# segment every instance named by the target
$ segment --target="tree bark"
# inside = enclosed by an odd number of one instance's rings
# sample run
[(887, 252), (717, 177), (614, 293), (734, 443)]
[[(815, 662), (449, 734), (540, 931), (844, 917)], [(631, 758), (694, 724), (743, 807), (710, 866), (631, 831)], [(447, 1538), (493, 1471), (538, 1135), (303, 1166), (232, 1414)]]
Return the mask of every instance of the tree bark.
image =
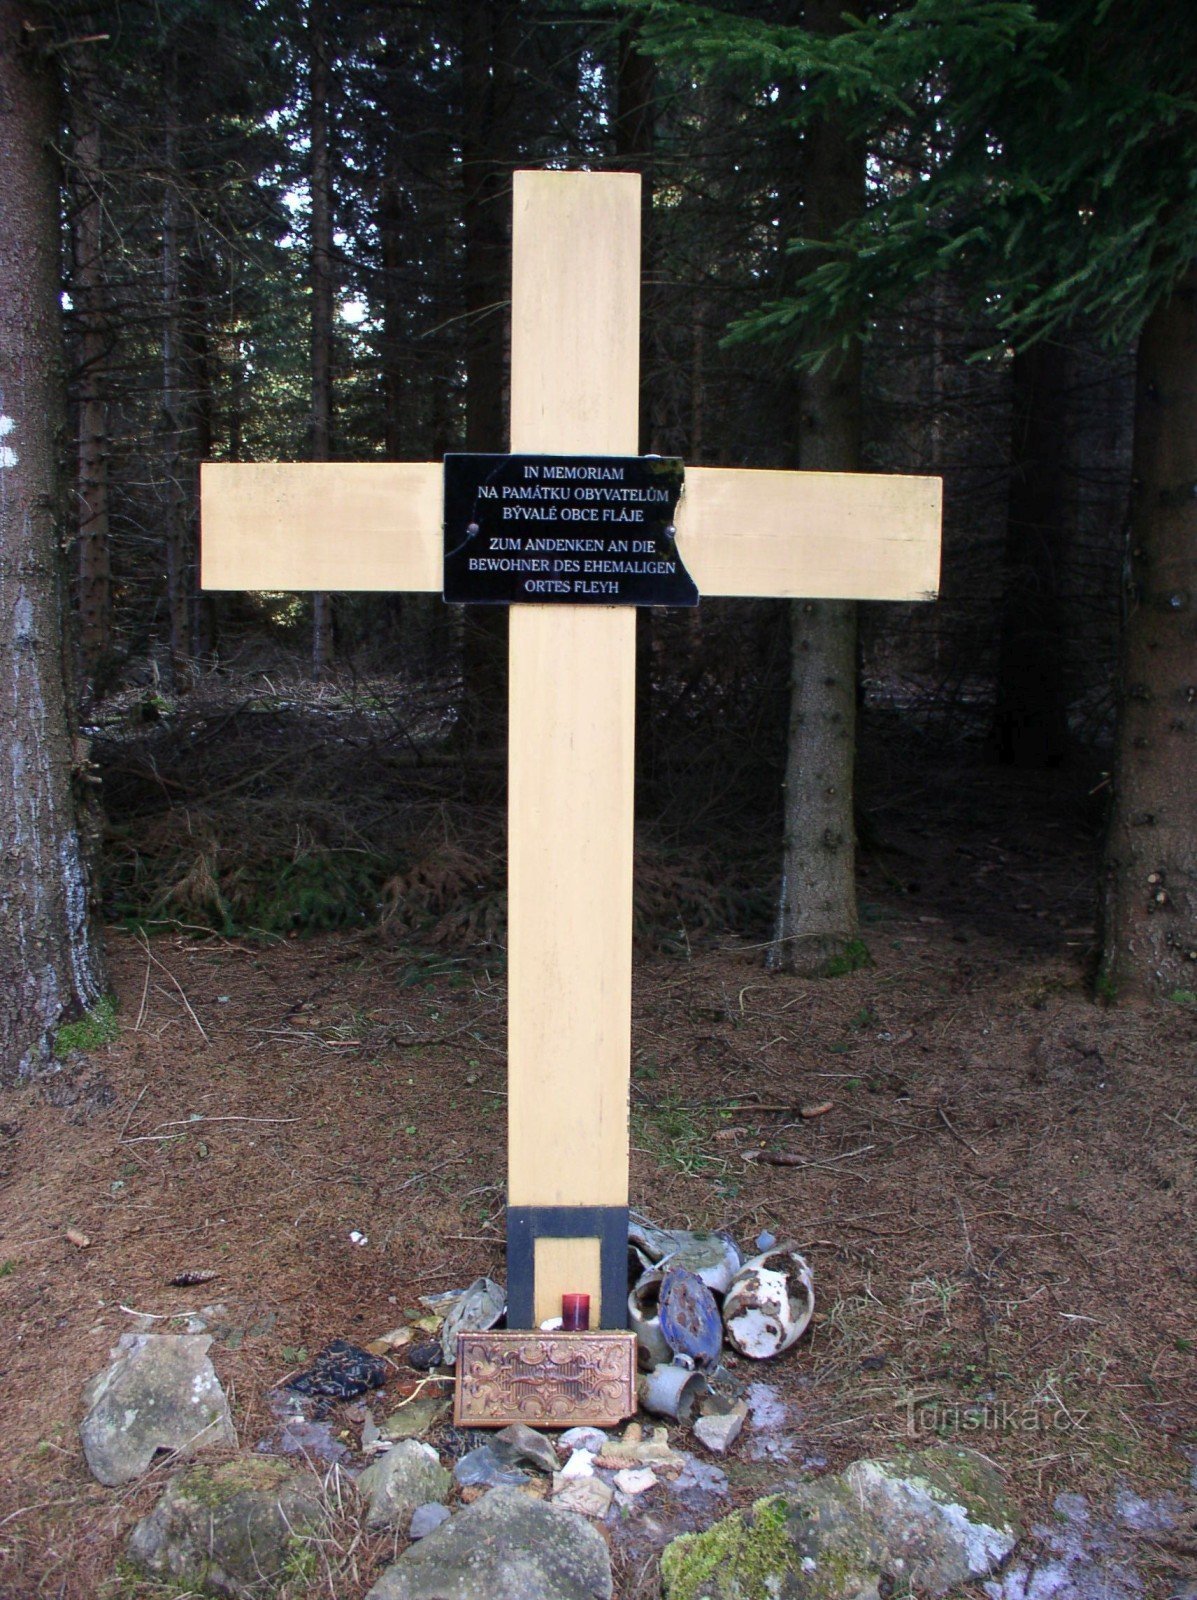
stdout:
[(52, 1053), (54, 1031), (65, 1018), (99, 1000), (103, 985), (101, 959), (90, 928), (88, 887), (72, 799), (72, 747), (66, 704), (56, 434), (62, 422), (58, 179), (50, 153), (58, 133), (52, 80), (31, 59), (23, 30), (31, 7), (0, 0), (0, 377), (0, 651), (7, 663), (0, 671), (0, 1080), (10, 1083), (35, 1071)]
[[(462, 119), (461, 130), (463, 198), (466, 402), (466, 451), (484, 452), (502, 449), (506, 428), (505, 385), (509, 310), (508, 207), (511, 162), (510, 137), (513, 13), (512, 0), (461, 0)], [(500, 743), (506, 739), (507, 695), (507, 615), (504, 607), (477, 606), (464, 609), (462, 729), (468, 742)]]
[(1058, 766), (1067, 754), (1067, 728), (1063, 670), (1063, 622), (1059, 581), (1065, 497), (1063, 405), (1069, 369), (1068, 350), (1058, 342), (1044, 341), (1014, 356), (1012, 382), (1011, 470), (995, 729), (998, 756), (1001, 762), (1028, 769)]
[[(329, 73), (327, 26), (323, 0), (311, 0), (309, 15), (310, 163), (311, 293), (311, 460), (331, 460), (332, 400), (333, 276), (332, 186), (328, 117)], [(334, 653), (332, 600), (328, 593), (318, 592), (313, 595), (312, 670), (317, 678), (328, 672)]]
[(182, 177), (179, 148), (180, 110), (177, 51), (172, 52), (167, 65), (165, 95), (164, 185), (161, 246), (162, 300), (163, 519), (171, 672), (176, 689), (187, 685), (194, 667), (193, 598), (196, 586), (192, 519), (189, 513), (188, 459), (186, 450), (187, 418), (183, 286), (183, 221), (180, 188)]
[(1106, 996), (1156, 998), (1197, 993), (1197, 828), (1194, 823), (1197, 788), (1197, 262), (1169, 298), (1152, 313), (1140, 338), (1136, 381), (1132, 501), (1113, 807), (1105, 857), (1103, 943), (1099, 991)]
[[(782, 888), (771, 964), (798, 974), (817, 975), (836, 970), (835, 962), (855, 962), (858, 937), (853, 796), (856, 702), (856, 604), (823, 600), (791, 603), (791, 686), (784, 801)], [(861, 363), (857, 343), (841, 359), (828, 361), (798, 385), (799, 424), (790, 450), (802, 470), (851, 471), (859, 469)], [(864, 206), (864, 152), (832, 114), (806, 131), (801, 167), (803, 237), (825, 241)], [(829, 35), (842, 28), (840, 0), (807, 0), (805, 18), (808, 29)], [(817, 265), (816, 251), (806, 259)]]
[(78, 565), (78, 606), (80, 657), (86, 683), (95, 686), (111, 649), (112, 598), (109, 535), (108, 470), (109, 451), (105, 368), (110, 335), (103, 266), (102, 189), (102, 156), (95, 73), (85, 64), (76, 72), (70, 104), (74, 132), (72, 182), (73, 211), (71, 296), (78, 329), (76, 529)]

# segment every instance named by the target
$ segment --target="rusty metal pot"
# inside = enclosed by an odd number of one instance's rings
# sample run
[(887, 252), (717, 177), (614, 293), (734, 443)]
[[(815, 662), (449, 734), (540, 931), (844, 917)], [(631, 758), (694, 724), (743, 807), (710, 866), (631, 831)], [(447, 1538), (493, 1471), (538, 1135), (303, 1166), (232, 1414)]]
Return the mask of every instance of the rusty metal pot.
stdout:
[(767, 1359), (791, 1347), (808, 1327), (814, 1308), (813, 1276), (809, 1266), (793, 1244), (778, 1246), (746, 1262), (730, 1284), (723, 1306), (724, 1329), (729, 1343), (742, 1354), (755, 1359)]
[(659, 1298), (664, 1272), (658, 1269), (649, 1269), (642, 1274), (629, 1295), (629, 1326), (636, 1335), (638, 1364), (642, 1371), (672, 1362), (673, 1354), (661, 1331), (659, 1317)]

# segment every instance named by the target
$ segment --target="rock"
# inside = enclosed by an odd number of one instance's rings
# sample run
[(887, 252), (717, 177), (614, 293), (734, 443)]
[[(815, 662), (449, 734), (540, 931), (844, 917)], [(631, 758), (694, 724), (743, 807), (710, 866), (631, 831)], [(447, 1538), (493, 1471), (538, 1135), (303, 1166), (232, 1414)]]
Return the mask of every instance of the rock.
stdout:
[(594, 1457), (588, 1449), (574, 1449), (566, 1463), (555, 1476), (565, 1479), (589, 1477), (594, 1474)]
[(197, 1588), (235, 1600), (255, 1600), (295, 1568), (308, 1545), (307, 1535), (320, 1532), (326, 1519), (317, 1477), (263, 1457), (240, 1457), (211, 1467), (196, 1465), (172, 1477), (154, 1510), (133, 1529), (127, 1548), (130, 1561), (143, 1572), (187, 1591)]
[(442, 1500), (448, 1495), (452, 1481), (447, 1470), (441, 1466), (437, 1452), (428, 1444), (409, 1439), (396, 1444), (359, 1476), (356, 1485), (358, 1492), (369, 1500), (367, 1525), (373, 1528), (396, 1526), (408, 1520), (416, 1508), (425, 1502)]
[(616, 1488), (626, 1495), (633, 1497), (640, 1495), (658, 1484), (658, 1479), (650, 1467), (644, 1467), (636, 1469), (628, 1468), (621, 1469), (614, 1474), (614, 1483)]
[(426, 1432), (447, 1412), (448, 1404), (446, 1400), (437, 1396), (419, 1395), (400, 1406), (380, 1424), (379, 1431), (382, 1437), (394, 1441), (417, 1437)]
[(428, 1502), (417, 1507), (412, 1515), (408, 1536), (413, 1541), (425, 1537), (450, 1518), (451, 1514), (447, 1506), (437, 1502)]
[(702, 1533), (675, 1538), (662, 1555), (662, 1575), (666, 1600), (739, 1600), (740, 1596), (773, 1593), (801, 1594), (804, 1600), (876, 1600), (883, 1587), (937, 1597), (994, 1571), (1007, 1559), (1019, 1537), (995, 1468), (975, 1451), (933, 1448), (896, 1461), (859, 1460), (842, 1473), (763, 1500), (724, 1519)]
[(118, 1342), (112, 1365), (89, 1382), (84, 1391), (86, 1413), (79, 1429), (88, 1466), (101, 1483), (114, 1487), (131, 1481), (146, 1472), (160, 1449), (185, 1455), (216, 1445), (237, 1444), (225, 1394), (206, 1353), (212, 1342), (211, 1336), (126, 1334)]
[(658, 1471), (681, 1470), (685, 1463), (685, 1457), (670, 1448), (667, 1429), (663, 1426), (654, 1429), (648, 1440), (642, 1437), (639, 1425), (631, 1425), (626, 1431), (623, 1439), (606, 1443), (596, 1461), (598, 1467), (617, 1469), (628, 1466), (652, 1465)]
[(550, 1474), (556, 1471), (559, 1463), (556, 1451), (552, 1443), (543, 1435), (525, 1424), (517, 1423), (503, 1428), (494, 1435), (491, 1448), (503, 1459), (514, 1465), (526, 1463)]
[(407, 1363), (418, 1371), (429, 1371), (441, 1364), (443, 1359), (442, 1345), (440, 1339), (433, 1339), (412, 1344), (407, 1351)]
[(511, 1489), (497, 1488), (456, 1515), (418, 1543), (409, 1547), (370, 1590), (366, 1600), (610, 1600), (614, 1591), (606, 1542), (583, 1518)]
[(693, 1431), (696, 1437), (705, 1448), (719, 1454), (725, 1453), (739, 1436), (748, 1412), (747, 1405), (741, 1402), (726, 1413), (700, 1417), (694, 1424)]
[(488, 1488), (502, 1486), (517, 1487), (528, 1482), (528, 1475), (503, 1459), (488, 1443), (472, 1450), (458, 1460), (453, 1469), (453, 1477), (461, 1487), (483, 1486)]
[(603, 1430), (589, 1426), (576, 1426), (559, 1435), (557, 1442), (558, 1449), (569, 1451), (576, 1449), (586, 1449), (594, 1455), (599, 1454), (608, 1441), (608, 1436)]
[(554, 1484), (552, 1503), (561, 1508), (600, 1521), (610, 1509), (614, 1498), (614, 1490), (611, 1485), (596, 1476), (591, 1477), (562, 1479)]

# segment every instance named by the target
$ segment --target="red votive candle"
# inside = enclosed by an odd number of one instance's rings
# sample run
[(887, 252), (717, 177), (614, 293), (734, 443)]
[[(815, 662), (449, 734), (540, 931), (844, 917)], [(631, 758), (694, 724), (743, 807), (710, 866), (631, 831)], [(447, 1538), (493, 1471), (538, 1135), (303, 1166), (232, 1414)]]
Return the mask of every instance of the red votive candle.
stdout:
[(589, 1315), (590, 1298), (588, 1294), (578, 1293), (565, 1293), (562, 1298), (562, 1331), (575, 1332), (589, 1331)]

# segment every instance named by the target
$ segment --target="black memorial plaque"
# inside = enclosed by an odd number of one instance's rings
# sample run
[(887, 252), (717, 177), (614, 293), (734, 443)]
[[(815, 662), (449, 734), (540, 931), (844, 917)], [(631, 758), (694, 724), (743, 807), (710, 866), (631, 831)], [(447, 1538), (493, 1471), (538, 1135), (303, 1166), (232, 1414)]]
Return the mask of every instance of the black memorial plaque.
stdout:
[(699, 592), (677, 553), (674, 536), (674, 515), (683, 484), (683, 463), (677, 458), (648, 457), (449, 454), (444, 459), (444, 600), (468, 603), (575, 603), (609, 605), (694, 606)]

